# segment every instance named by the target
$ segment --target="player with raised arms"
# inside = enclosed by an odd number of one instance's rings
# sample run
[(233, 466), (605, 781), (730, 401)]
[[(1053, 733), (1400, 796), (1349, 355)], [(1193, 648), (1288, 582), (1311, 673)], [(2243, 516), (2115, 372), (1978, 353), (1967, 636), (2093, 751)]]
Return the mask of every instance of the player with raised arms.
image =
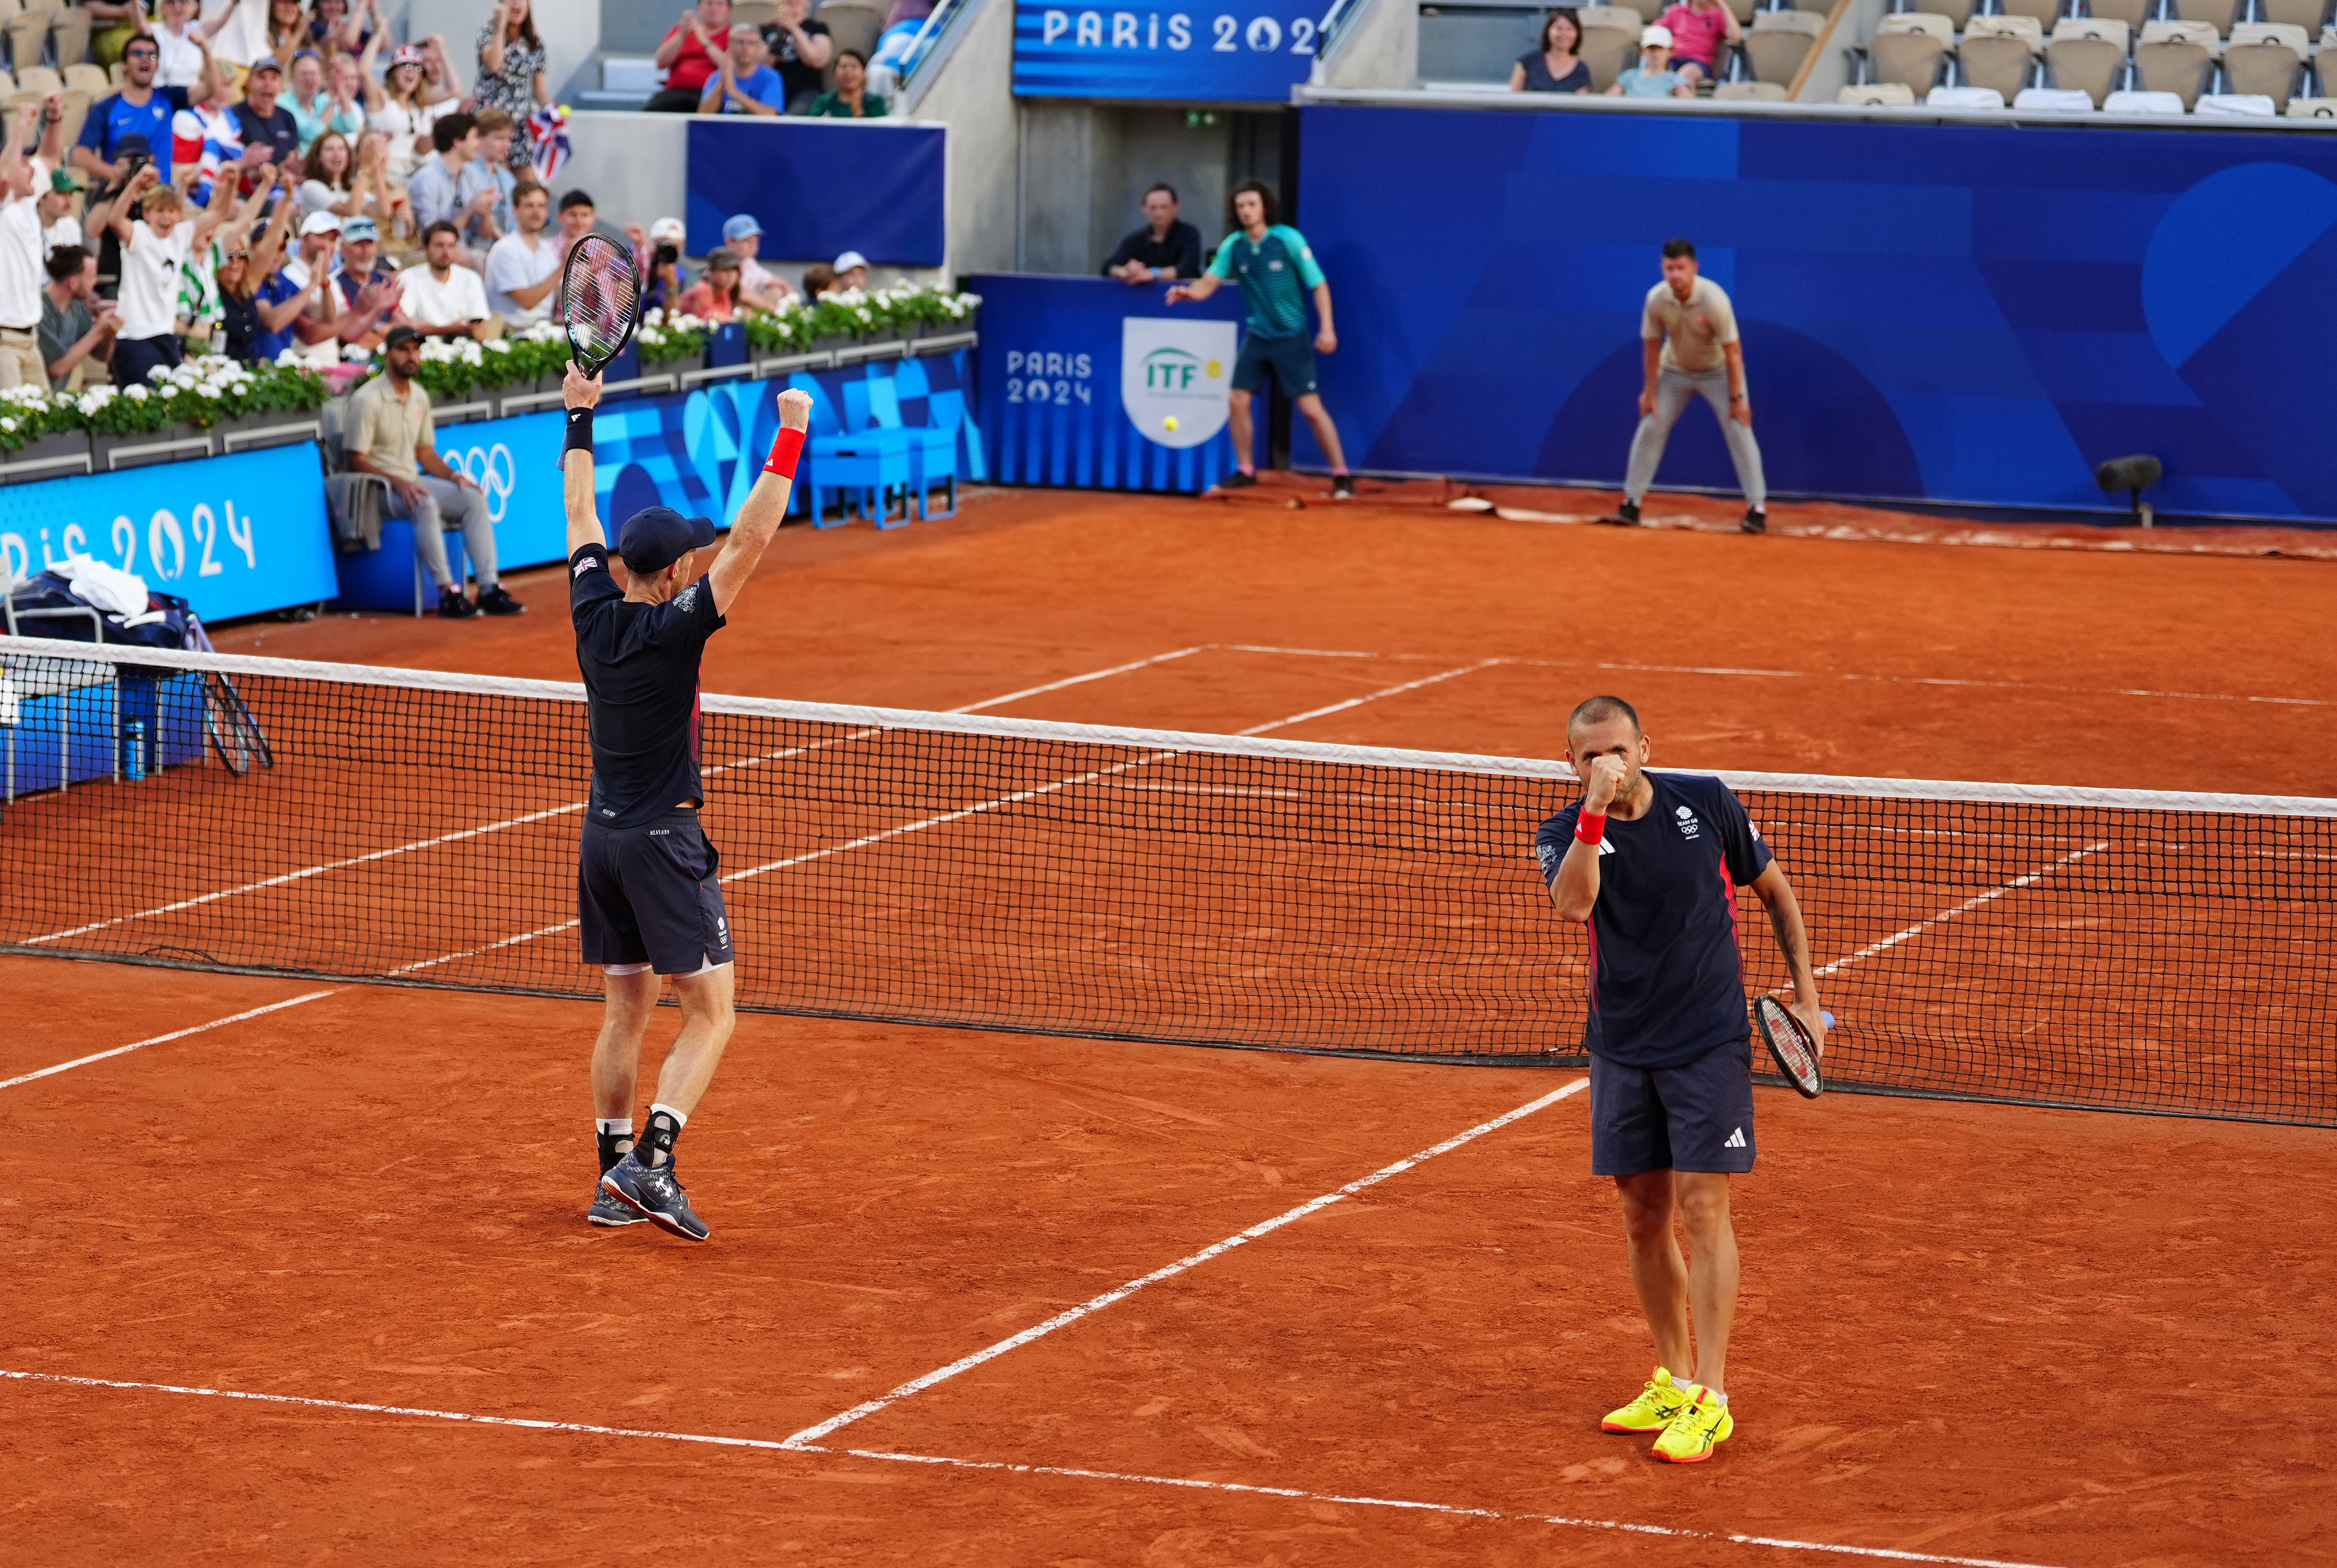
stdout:
[[(603, 969), (606, 1005), (591, 1069), (601, 1179), (587, 1218), (597, 1226), (622, 1226), (648, 1219), (674, 1235), (702, 1242), (709, 1233), (674, 1174), (675, 1144), (707, 1090), (733, 1027), (734, 946), (718, 875), (719, 854), (702, 829), (698, 691), (704, 643), (724, 625), (785, 515), (812, 404), (807, 394), (790, 389), (777, 398), (781, 425), (766, 464), (703, 579), (693, 569), (697, 552), (717, 542), (711, 521), (650, 506), (623, 521), (615, 551), (625, 566), (625, 584), (616, 579), (597, 511), (592, 426), (601, 381), (572, 365), (564, 383), (568, 425), (562, 457), (576, 651), (587, 695), (593, 772), (580, 848), (579, 905), (583, 961)], [(643, 1040), (664, 977), (672, 979), (684, 1018), (637, 1145), (631, 1122)]]
[[(1593, 970), (1588, 1023), (1592, 1173), (1615, 1179), (1628, 1236), (1632, 1277), (1660, 1363), (1638, 1398), (1604, 1417), (1604, 1431), (1658, 1434), (1652, 1454), (1672, 1463), (1703, 1462), (1735, 1428), (1726, 1388), (1727, 1342), (1738, 1290), (1739, 1261), (1730, 1217), (1731, 1175), (1751, 1171), (1755, 1158), (1750, 1035), (1733, 887), (1749, 884), (1764, 905), (1795, 989), (1791, 1012), (1821, 1053), (1825, 1029), (1801, 911), (1792, 887), (1736, 795), (1717, 778), (1645, 770), (1650, 745), (1629, 703), (1604, 695), (1582, 701), (1568, 720), (1567, 756), (1586, 786), (1581, 799), (1540, 826), (1535, 854), (1559, 913), (1590, 929)], [(1676, 1213), (1689, 1242), (1685, 1261), (1674, 1233)]]
[[(1255, 179), (1237, 185), (1229, 202), (1234, 227), (1201, 278), (1170, 287), (1165, 303), (1209, 298), (1228, 278), (1237, 279), (1247, 310), (1247, 327), (1231, 377), (1229, 414), (1237, 469), (1217, 482), (1220, 489), (1256, 485), (1253, 401), (1276, 382), (1308, 423), (1332, 467), (1334, 497), (1351, 497), (1355, 493), (1338, 434), (1318, 392), (1315, 355), (1335, 353), (1337, 346), (1329, 287), (1305, 238), (1296, 229), (1277, 223), (1277, 201), (1271, 188)], [(1306, 333), (1306, 303), (1310, 291), (1321, 324), (1310, 345)]]

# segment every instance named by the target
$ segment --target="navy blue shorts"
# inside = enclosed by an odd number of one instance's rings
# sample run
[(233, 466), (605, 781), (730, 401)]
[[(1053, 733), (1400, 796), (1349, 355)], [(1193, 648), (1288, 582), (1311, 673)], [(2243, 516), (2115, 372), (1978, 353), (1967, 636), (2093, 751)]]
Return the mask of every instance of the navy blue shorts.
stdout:
[(1284, 395), (1295, 398), (1317, 392), (1315, 359), (1311, 338), (1303, 332), (1286, 337), (1265, 337), (1253, 330), (1245, 335), (1231, 377), (1232, 389), (1257, 394), (1268, 390), (1269, 375), (1279, 384)]
[(1628, 1176), (1662, 1168), (1682, 1172), (1745, 1174), (1753, 1168), (1755, 1154), (1749, 1036), (1716, 1048), (1690, 1062), (1672, 1067), (1648, 1069), (1626, 1066), (1592, 1055), (1589, 1090), (1594, 1175)]
[(719, 878), (719, 853), (706, 838), (696, 810), (680, 809), (641, 827), (611, 828), (586, 822), (580, 844), (579, 905), (583, 961), (601, 966), (649, 966), (660, 975), (687, 975), (732, 961), (735, 957)]

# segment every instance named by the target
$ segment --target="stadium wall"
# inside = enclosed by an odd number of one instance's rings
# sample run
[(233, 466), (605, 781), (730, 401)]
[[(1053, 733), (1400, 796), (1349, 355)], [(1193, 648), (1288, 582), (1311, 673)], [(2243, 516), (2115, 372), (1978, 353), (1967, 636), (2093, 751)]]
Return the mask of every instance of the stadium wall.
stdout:
[[(1689, 236), (1737, 306), (1768, 481), (1775, 492), (1854, 500), (2124, 511), (2091, 478), (2102, 459), (2147, 451), (2167, 465), (2154, 498), (2164, 513), (2290, 521), (2337, 520), (2337, 443), (2328, 439), (2326, 367), (2337, 359), (2337, 319), (2325, 307), (2327, 280), (2337, 274), (2337, 139), (2296, 134), (1989, 124), (1892, 124), (1779, 115), (1574, 113), (1315, 104), (1302, 108), (1300, 219), (1334, 287), (1342, 346), (1321, 362), (1322, 388), (1358, 465), (1376, 471), (1618, 484), (1637, 417), (1639, 311), (1667, 237)], [(1726, 451), (1709, 414), (1693, 407), (1676, 431), (1658, 484), (1734, 489)], [(1303, 425), (1293, 442), (1300, 465), (1323, 462)]]

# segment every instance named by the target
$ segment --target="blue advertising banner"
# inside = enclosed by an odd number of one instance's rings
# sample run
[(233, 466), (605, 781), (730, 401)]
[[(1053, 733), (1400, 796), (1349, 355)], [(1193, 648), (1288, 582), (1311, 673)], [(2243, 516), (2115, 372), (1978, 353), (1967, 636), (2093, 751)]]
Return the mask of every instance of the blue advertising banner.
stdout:
[[(777, 381), (738, 379), (676, 394), (604, 404), (594, 423), (598, 511), (606, 529), (646, 506), (662, 504), (729, 526), (759, 473), (777, 428)], [(563, 560), (567, 554), (564, 503), (557, 465), (566, 422), (557, 410), (439, 429), (439, 449), (445, 461), (482, 485), (495, 531), (500, 569), (512, 570)], [(887, 408), (904, 429), (948, 429), (958, 435), (955, 472), (962, 481), (986, 477), (981, 436), (966, 395), (967, 350), (949, 354), (855, 365), (840, 370), (797, 373), (784, 383), (811, 393), (815, 400), (814, 436), (798, 473), (798, 511), (817, 482), (820, 435), (867, 425), (871, 406)], [(867, 396), (870, 382), (883, 383), (890, 399)]]
[(1139, 0), (1102, 8), (1016, 0), (1013, 91), (1018, 95), (1182, 102), (1289, 102), (1291, 88), (1308, 78), (1330, 0), (1237, 0), (1198, 7), (1171, 0)]
[(0, 561), (13, 575), (27, 575), (73, 554), (84, 554), (137, 574), (154, 590), (183, 597), (207, 622), (331, 599), (337, 589), (319, 456), (314, 444), (303, 443), (251, 453), (0, 488)]
[[(1619, 482), (1638, 414), (1641, 311), (1667, 238), (1687, 236), (1736, 306), (1768, 483), (1782, 493), (2124, 511), (2091, 478), (2103, 459), (2148, 452), (2167, 468), (2152, 498), (2164, 512), (2285, 520), (2337, 518), (2337, 442), (2330, 439), (2328, 367), (2337, 360), (2337, 317), (2324, 305), (2337, 266), (2337, 144), (2319, 136), (1320, 106), (1303, 110), (1304, 226), (1335, 297), (1342, 349), (1321, 361), (1322, 392), (1358, 467), (1607, 483)], [(1676, 429), (1657, 483), (1735, 488), (1716, 422), (1693, 405)], [(1321, 461), (1304, 427), (1294, 433), (1296, 462)]]
[(945, 174), (946, 131), (942, 126), (876, 122), (841, 123), (797, 118), (766, 119), (697, 117), (688, 126), (686, 224), (689, 253), (701, 255), (721, 244), (721, 225), (731, 215), (751, 214), (764, 229), (759, 252), (766, 258), (830, 258), (854, 249), (879, 265), (931, 267), (944, 265), (946, 247)]
[(970, 286), (983, 297), (979, 381), (989, 438), (989, 467), (1003, 483), (1198, 492), (1237, 464), (1227, 419), (1227, 394), (1243, 312), (1237, 291), (1227, 288), (1207, 302), (1165, 305), (1166, 285), (1135, 287), (1115, 279), (979, 274)]

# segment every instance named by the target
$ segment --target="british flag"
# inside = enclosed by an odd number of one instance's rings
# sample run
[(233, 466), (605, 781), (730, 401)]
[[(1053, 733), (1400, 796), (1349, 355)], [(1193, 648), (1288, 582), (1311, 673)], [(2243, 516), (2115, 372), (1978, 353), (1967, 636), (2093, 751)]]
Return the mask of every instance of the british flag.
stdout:
[(231, 113), (224, 107), (212, 112), (194, 107), (177, 111), (172, 117), (172, 167), (181, 168), (198, 162), (202, 171), (191, 197), (199, 206), (209, 202), (219, 170), (240, 159), (244, 150), (239, 129)]
[(532, 141), (533, 164), (539, 180), (548, 184), (555, 179), (571, 156), (571, 147), (567, 131), (569, 117), (567, 111), (559, 105), (542, 105), (528, 116), (526, 126)]

